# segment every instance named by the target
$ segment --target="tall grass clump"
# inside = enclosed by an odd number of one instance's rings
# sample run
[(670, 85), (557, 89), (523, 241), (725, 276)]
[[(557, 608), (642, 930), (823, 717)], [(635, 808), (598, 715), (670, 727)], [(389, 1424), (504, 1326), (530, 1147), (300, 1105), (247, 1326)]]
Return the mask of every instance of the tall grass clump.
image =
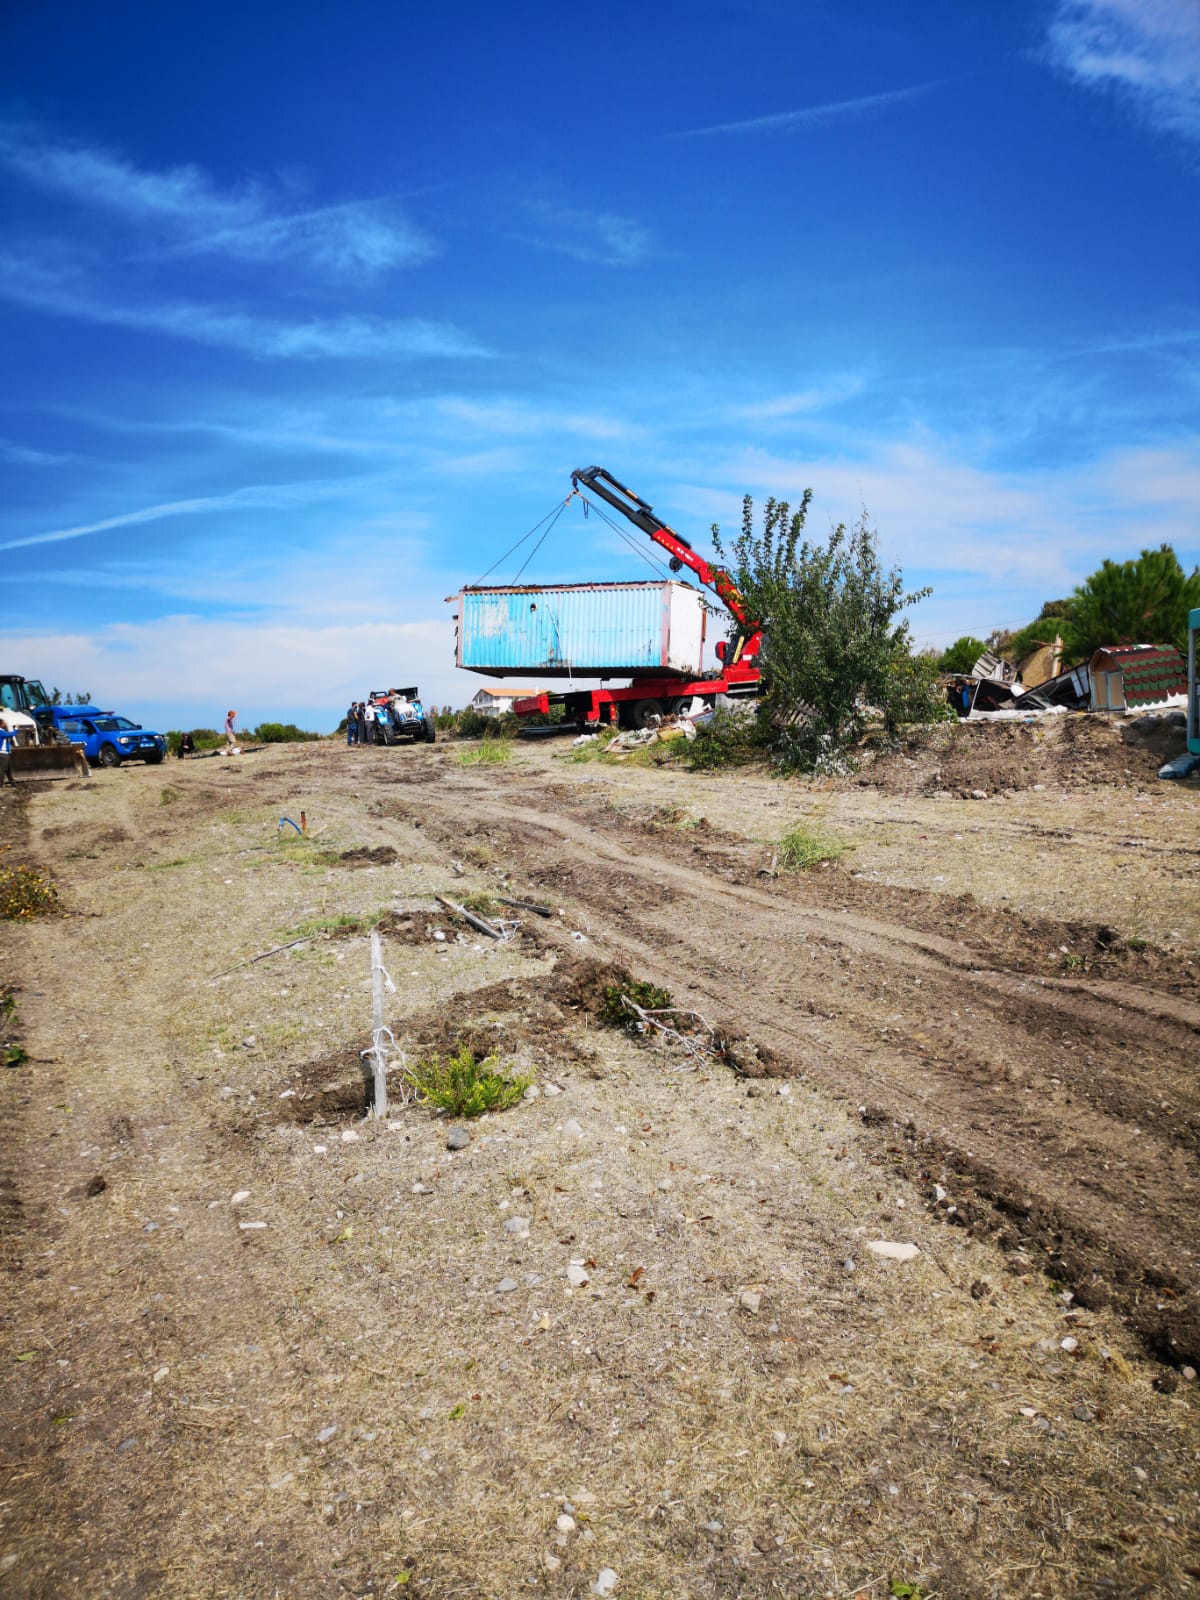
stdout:
[(777, 848), (779, 868), (785, 871), (804, 871), (824, 862), (838, 860), (850, 847), (846, 842), (804, 823), (797, 823), (783, 835)]
[(508, 740), (501, 738), (485, 738), (480, 744), (460, 752), (457, 757), (459, 764), (470, 766), (503, 764), (511, 759), (511, 746)]

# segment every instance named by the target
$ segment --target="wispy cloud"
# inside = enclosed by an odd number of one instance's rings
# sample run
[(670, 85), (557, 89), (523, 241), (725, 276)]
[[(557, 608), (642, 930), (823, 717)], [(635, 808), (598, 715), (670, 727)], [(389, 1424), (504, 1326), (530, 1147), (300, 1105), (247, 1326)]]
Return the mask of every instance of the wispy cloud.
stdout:
[(861, 392), (864, 386), (863, 379), (853, 374), (833, 378), (820, 387), (774, 396), (758, 401), (744, 403), (730, 408), (729, 414), (741, 420), (772, 422), (783, 422), (801, 416), (810, 416), (852, 398)]
[(0, 438), (0, 459), (6, 460), (16, 465), (35, 467), (44, 467), (62, 464), (77, 459), (72, 455), (59, 452), (52, 453), (29, 447), (8, 439)]
[(651, 252), (651, 232), (633, 219), (616, 214), (537, 203), (529, 208), (538, 228), (531, 241), (539, 246), (582, 261), (614, 266), (635, 266)]
[(1124, 95), (1156, 128), (1193, 140), (1200, 140), (1200, 7), (1192, 0), (1059, 0), (1047, 37), (1052, 61), (1077, 82), (1095, 88), (1108, 88)]
[(104, 211), (139, 229), (162, 253), (215, 255), (237, 260), (266, 263), (294, 262), (337, 276), (365, 277), (426, 260), (437, 250), (433, 241), (407, 219), (393, 201), (356, 200), (319, 208), (297, 209), (284, 196), (258, 180), (223, 188), (197, 166), (185, 165), (156, 171), (138, 167), (104, 148), (56, 143), (30, 129), (0, 124), (0, 162), (40, 192), (94, 211)]
[(0, 542), (0, 551), (69, 541), (97, 533), (181, 516), (248, 509), (285, 509), (306, 506), (322, 500), (345, 497), (350, 487), (345, 480), (311, 480), (303, 482), (246, 486), (224, 494), (154, 504), (95, 521), (28, 535)]
[(353, 357), (479, 357), (489, 353), (474, 337), (450, 324), (420, 319), (395, 320), (349, 315), (287, 323), (235, 310), (225, 310), (186, 301), (168, 301), (133, 305), (77, 287), (35, 262), (11, 256), (0, 256), (0, 296), (31, 308), (101, 324), (172, 336), (257, 356), (304, 360)]
[(688, 138), (717, 134), (785, 133), (861, 120), (918, 98), (947, 81), (942, 78), (898, 89), (844, 100), (807, 106), (788, 111), (679, 131), (669, 137)]

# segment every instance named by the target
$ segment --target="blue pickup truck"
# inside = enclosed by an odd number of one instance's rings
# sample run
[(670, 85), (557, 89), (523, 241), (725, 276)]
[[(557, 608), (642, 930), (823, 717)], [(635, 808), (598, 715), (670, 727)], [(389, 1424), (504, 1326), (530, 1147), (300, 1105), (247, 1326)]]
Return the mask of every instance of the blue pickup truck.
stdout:
[(117, 767), (127, 760), (141, 760), (151, 764), (162, 763), (168, 743), (164, 735), (146, 730), (128, 719), (89, 705), (39, 707), (37, 714), (39, 722), (44, 715), (70, 742), (83, 750), (89, 762), (106, 767)]

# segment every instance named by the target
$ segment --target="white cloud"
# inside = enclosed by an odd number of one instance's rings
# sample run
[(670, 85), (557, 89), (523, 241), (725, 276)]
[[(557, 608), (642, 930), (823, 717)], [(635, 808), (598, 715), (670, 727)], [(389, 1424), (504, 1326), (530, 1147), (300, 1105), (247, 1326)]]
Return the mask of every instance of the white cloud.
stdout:
[(788, 111), (679, 131), (670, 137), (687, 138), (718, 134), (791, 132), (860, 120), (919, 97), (948, 80), (939, 79), (881, 93), (803, 107)]
[(117, 297), (74, 286), (34, 261), (0, 255), (0, 296), (41, 311), (135, 331), (162, 334), (260, 357), (305, 360), (332, 358), (439, 357), (479, 357), (488, 353), (473, 336), (450, 324), (414, 318), (399, 320), (350, 315), (288, 323), (236, 310), (223, 310), (186, 301), (122, 304)]
[(1106, 87), (1122, 93), (1158, 128), (1191, 139), (1200, 139), (1200, 7), (1192, 0), (1060, 0), (1049, 33), (1050, 59), (1076, 81), (1091, 87)]
[(764, 422), (785, 421), (798, 416), (810, 416), (862, 393), (865, 381), (854, 374), (830, 378), (824, 385), (806, 390), (774, 396), (761, 400), (730, 407), (728, 415), (739, 419)]
[(349, 701), (384, 683), (416, 682), (429, 702), (466, 704), (479, 681), (453, 669), (453, 623), (448, 605), (405, 621), (373, 621), (368, 629), (356, 621), (320, 626), (309, 621), (245, 622), (177, 614), (145, 623), (120, 623), (80, 632), (35, 635), (7, 640), (13, 659), (35, 663), (31, 672), (46, 681), (87, 687), (104, 706), (112, 706), (150, 726), (216, 726), (228, 705), (238, 707), (240, 725), (249, 727), (262, 720), (314, 720), (317, 732), (334, 728)]
[(222, 189), (196, 165), (185, 165), (156, 171), (139, 168), (103, 148), (54, 144), (29, 129), (0, 125), (0, 161), (34, 188), (88, 209), (105, 211), (161, 241), (174, 253), (207, 254), (263, 263), (299, 262), (339, 276), (369, 277), (396, 266), (419, 263), (435, 253), (435, 245), (389, 201), (359, 200), (303, 211), (288, 207), (283, 197), (258, 181)]
[(529, 208), (539, 226), (539, 231), (531, 241), (537, 245), (581, 261), (613, 266), (632, 266), (646, 258), (651, 248), (651, 232), (632, 219), (615, 214), (537, 203)]

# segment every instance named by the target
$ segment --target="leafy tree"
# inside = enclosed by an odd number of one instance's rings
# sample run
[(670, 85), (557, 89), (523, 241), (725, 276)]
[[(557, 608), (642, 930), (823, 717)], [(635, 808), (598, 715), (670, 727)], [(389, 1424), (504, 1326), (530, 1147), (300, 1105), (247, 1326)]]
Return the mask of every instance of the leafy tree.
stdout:
[(936, 684), (936, 662), (913, 656), (907, 621), (897, 621), (899, 611), (930, 593), (927, 589), (906, 595), (900, 570), (881, 567), (875, 533), (865, 513), (851, 530), (839, 525), (823, 543), (803, 538), (812, 491), (806, 490), (795, 512), (786, 501), (767, 500), (760, 533), (754, 530), (752, 498), (744, 498), (742, 528), (727, 552), (717, 526), (713, 528), (714, 544), (751, 616), (765, 620), (765, 689), (759, 710), (760, 732), (778, 764), (791, 770), (832, 771), (847, 766), (846, 749), (862, 732), (871, 711), (880, 712), (892, 733), (903, 722), (937, 720), (945, 706)]
[(962, 636), (943, 652), (937, 661), (938, 672), (967, 674), (987, 648), (985, 642), (972, 636)]
[(1074, 592), (1066, 639), (1072, 660), (1085, 660), (1102, 646), (1141, 643), (1173, 644), (1182, 649), (1186, 647), (1188, 610), (1200, 606), (1200, 566), (1186, 576), (1171, 545), (1164, 544), (1157, 550), (1143, 550), (1137, 559), (1119, 563), (1107, 560)]

